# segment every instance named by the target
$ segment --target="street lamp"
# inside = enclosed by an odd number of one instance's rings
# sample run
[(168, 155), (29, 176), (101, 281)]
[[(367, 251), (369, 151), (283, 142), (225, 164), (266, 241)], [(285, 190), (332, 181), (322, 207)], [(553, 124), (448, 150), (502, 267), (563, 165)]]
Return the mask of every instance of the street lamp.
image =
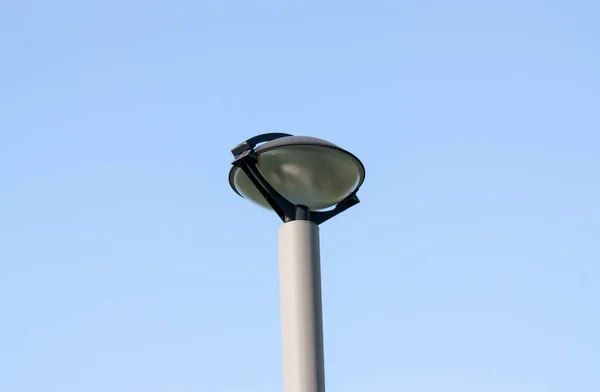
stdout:
[(319, 242), (318, 225), (358, 203), (357, 192), (365, 177), (365, 169), (359, 159), (352, 154), (329, 142), (317, 138), (296, 136), (280, 133), (267, 133), (252, 138), (231, 149), (235, 159), (229, 174), (230, 185), (236, 193), (264, 207), (274, 210), (284, 223), (279, 230), (279, 263), (284, 392), (325, 392)]

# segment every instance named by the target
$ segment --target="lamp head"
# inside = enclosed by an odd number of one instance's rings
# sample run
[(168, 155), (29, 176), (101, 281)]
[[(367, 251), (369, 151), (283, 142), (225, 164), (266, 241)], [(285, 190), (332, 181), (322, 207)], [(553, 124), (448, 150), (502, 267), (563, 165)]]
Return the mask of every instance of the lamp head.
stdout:
[[(365, 179), (365, 168), (356, 156), (334, 144), (318, 138), (280, 134), (265, 134), (249, 140), (233, 149), (236, 160), (229, 174), (229, 181), (233, 190), (241, 196), (267, 208), (273, 208), (273, 203), (261, 188), (271, 188), (278, 196), (295, 206), (303, 206), (311, 211), (321, 211), (336, 206), (354, 195)], [(261, 140), (269, 140), (255, 147)], [(259, 172), (252, 176), (251, 171)]]

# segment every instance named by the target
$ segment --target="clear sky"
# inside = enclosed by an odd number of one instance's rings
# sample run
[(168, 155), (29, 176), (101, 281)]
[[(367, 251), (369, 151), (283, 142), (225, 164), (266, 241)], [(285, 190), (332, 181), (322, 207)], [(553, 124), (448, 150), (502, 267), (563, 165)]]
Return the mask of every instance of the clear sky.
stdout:
[(281, 392), (277, 254), (278, 217), (234, 195), (227, 182), (232, 146), (263, 131), (322, 137), (356, 153), (367, 167), (367, 179), (360, 193), (362, 203), (321, 226), (327, 391), (496, 392), (600, 391), (600, 4), (578, 0), (430, 1), (336, 1), (287, 3), (272, 1), (5, 1), (0, 6), (0, 381), (1, 392), (108, 392), (208, 391)]

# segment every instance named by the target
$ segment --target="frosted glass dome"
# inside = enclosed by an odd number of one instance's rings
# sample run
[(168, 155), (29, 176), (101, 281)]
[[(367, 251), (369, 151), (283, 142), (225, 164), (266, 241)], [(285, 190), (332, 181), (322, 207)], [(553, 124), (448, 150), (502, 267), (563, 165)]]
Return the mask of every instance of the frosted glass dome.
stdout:
[[(261, 145), (255, 149), (258, 162), (257, 166), (261, 173), (273, 188), (290, 202), (296, 205), (304, 205), (313, 210), (323, 210), (334, 206), (346, 198), (362, 184), (365, 176), (365, 171), (363, 165), (355, 156), (333, 144), (320, 139), (310, 137), (288, 136)], [(247, 176), (239, 167), (234, 166), (230, 171), (229, 180), (232, 187), (241, 196), (267, 208), (271, 208), (267, 202)]]

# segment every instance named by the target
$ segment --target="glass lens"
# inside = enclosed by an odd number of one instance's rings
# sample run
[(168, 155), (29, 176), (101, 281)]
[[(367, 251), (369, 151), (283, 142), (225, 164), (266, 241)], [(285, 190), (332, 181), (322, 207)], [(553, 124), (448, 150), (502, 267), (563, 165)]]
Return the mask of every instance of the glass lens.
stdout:
[[(312, 210), (320, 210), (334, 206), (353, 192), (364, 174), (361, 165), (351, 156), (341, 151), (332, 148), (320, 146), (285, 146), (261, 153), (258, 158), (258, 168), (267, 180), (280, 194), (293, 203), (305, 205)], [(269, 208), (266, 201), (242, 171), (237, 169), (234, 175), (234, 184), (236, 188), (243, 196)]]

